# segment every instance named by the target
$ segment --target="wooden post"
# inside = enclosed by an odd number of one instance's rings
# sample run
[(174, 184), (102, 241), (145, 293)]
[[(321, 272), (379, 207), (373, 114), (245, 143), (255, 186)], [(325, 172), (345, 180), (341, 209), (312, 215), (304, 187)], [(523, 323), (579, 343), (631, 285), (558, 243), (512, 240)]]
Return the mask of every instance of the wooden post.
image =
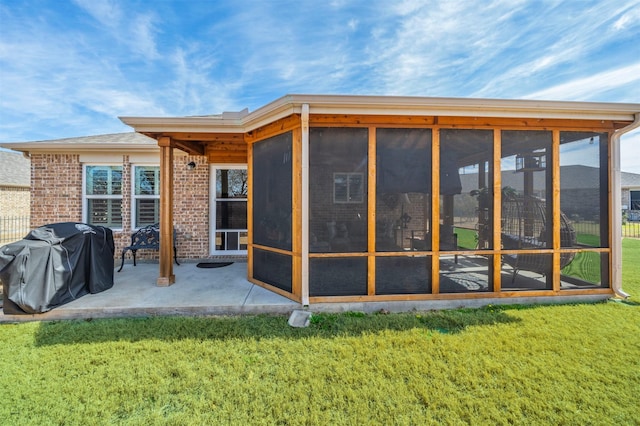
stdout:
[(488, 168), (493, 176), (493, 196), (492, 228), (491, 245), (493, 253), (493, 292), (500, 292), (502, 287), (501, 280), (502, 263), (500, 254), (501, 246), (501, 231), (502, 203), (501, 159), (502, 155), (501, 144), (501, 131), (497, 129), (493, 129), (493, 153), (492, 166)]
[(302, 298), (302, 254), (303, 250), (302, 233), (303, 226), (302, 213), (302, 193), (303, 189), (302, 180), (302, 128), (297, 128), (292, 131), (292, 212), (292, 268), (292, 291), (293, 295), (300, 299)]
[(175, 276), (173, 273), (173, 165), (173, 149), (171, 145), (171, 139), (168, 137), (160, 137), (157, 142), (160, 147), (160, 252), (159, 256), (160, 272), (157, 281), (157, 286), (169, 286), (175, 282)]
[(561, 262), (561, 238), (560, 195), (561, 187), (560, 164), (559, 152), (560, 152), (560, 130), (553, 130), (552, 135), (551, 171), (552, 175), (552, 206), (553, 210), (552, 221), (552, 244), (553, 250), (552, 285), (554, 292), (559, 292), (561, 289), (561, 274), (560, 270)]
[(440, 219), (440, 136), (441, 128), (434, 128), (432, 135), (432, 168), (431, 209), (432, 224), (431, 229), (431, 249), (433, 252), (431, 266), (432, 288), (432, 294), (440, 294), (440, 257), (439, 253), (440, 243), (440, 227), (439, 223)]
[(368, 130), (368, 195), (367, 217), (368, 223), (368, 265), (367, 269), (368, 273), (367, 280), (368, 285), (367, 295), (375, 295), (376, 289), (376, 259), (375, 255), (376, 251), (376, 219), (375, 215), (376, 209), (376, 158), (376, 127), (370, 126)]

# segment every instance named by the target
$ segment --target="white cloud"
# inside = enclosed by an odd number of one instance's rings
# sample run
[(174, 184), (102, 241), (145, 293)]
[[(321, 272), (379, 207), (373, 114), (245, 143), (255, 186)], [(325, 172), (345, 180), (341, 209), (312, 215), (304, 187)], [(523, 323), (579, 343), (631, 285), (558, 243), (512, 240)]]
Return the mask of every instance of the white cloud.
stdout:
[(585, 2), (490, 0), (480, 6), (472, 1), (443, 2), (364, 0), (320, 2), (252, 2), (251, 7), (231, 1), (201, 2), (126, 2), (122, 0), (75, 0), (72, 5), (24, 0), (8, 6), (0, 1), (0, 91), (0, 140), (24, 139), (34, 132), (64, 137), (83, 129), (95, 134), (119, 125), (116, 115), (202, 115), (248, 107), (253, 109), (287, 93), (342, 93), (472, 97), (533, 98), (638, 102), (640, 66), (631, 43), (638, 33), (640, 4), (639, 0), (609, 0)]
[(640, 174), (640, 129), (636, 129), (635, 131), (627, 133), (621, 137), (621, 170), (627, 172), (636, 173)]
[(640, 92), (640, 62), (615, 69), (604, 71), (588, 77), (580, 78), (543, 89), (525, 96), (525, 98), (534, 99), (568, 99), (575, 100), (594, 99), (611, 90), (629, 88), (628, 94), (629, 98), (628, 101), (632, 101), (637, 102)]
[(614, 22), (613, 27), (616, 31), (628, 30), (630, 26), (638, 26), (640, 23), (640, 5), (636, 4), (635, 8), (629, 10), (625, 13), (618, 19)]
[(154, 13), (136, 13), (129, 7), (125, 13), (117, 0), (74, 0), (76, 4), (101, 24), (102, 28), (107, 31), (112, 38), (120, 44), (128, 46), (133, 52), (143, 55), (149, 59), (160, 59), (156, 46), (155, 35), (158, 31), (155, 27), (158, 19)]

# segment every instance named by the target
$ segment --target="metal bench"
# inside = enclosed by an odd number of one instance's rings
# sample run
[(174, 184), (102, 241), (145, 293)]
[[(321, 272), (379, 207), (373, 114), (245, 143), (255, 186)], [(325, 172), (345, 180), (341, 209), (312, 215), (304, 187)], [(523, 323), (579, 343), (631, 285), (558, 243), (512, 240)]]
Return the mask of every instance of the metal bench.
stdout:
[[(130, 250), (133, 256), (133, 265), (136, 266), (136, 254), (138, 250), (145, 249), (159, 250), (160, 236), (159, 224), (156, 223), (139, 229), (131, 235), (131, 245), (124, 248), (122, 252), (122, 262), (118, 272), (120, 272), (124, 265), (125, 256), (126, 252)], [(177, 265), (180, 265), (177, 259), (176, 237), (176, 233), (174, 228), (173, 237), (174, 260)]]

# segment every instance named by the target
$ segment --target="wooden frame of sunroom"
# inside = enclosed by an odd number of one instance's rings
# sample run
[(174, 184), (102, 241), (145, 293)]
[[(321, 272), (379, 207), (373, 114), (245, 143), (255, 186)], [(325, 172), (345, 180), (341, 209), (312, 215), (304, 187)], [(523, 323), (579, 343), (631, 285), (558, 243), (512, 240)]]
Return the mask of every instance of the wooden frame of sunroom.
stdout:
[[(620, 135), (639, 126), (640, 104), (406, 97), (314, 95), (287, 95), (255, 111), (196, 117), (121, 117), (122, 121), (141, 133), (156, 139), (160, 148), (161, 187), (160, 204), (161, 249), (158, 285), (170, 285), (176, 281), (172, 265), (173, 194), (176, 189), (173, 174), (173, 150), (178, 149), (193, 155), (205, 155), (210, 163), (247, 163), (249, 176), (248, 211), (248, 280), (304, 304), (327, 302), (344, 302), (592, 295), (607, 297), (615, 293), (623, 295), (621, 286)], [(317, 176), (313, 176), (314, 155), (309, 152), (318, 129), (354, 129), (365, 137), (366, 167), (360, 170), (365, 181), (357, 188), (362, 188), (363, 249), (310, 249), (317, 237), (310, 229), (313, 212), (310, 188)], [(428, 132), (428, 188), (420, 197), (424, 213), (421, 218), (429, 232), (422, 235), (428, 245), (416, 249), (406, 248), (401, 240), (396, 249), (380, 250), (380, 221), (376, 221), (381, 196), (377, 165), (380, 130), (397, 128), (400, 133), (423, 129)], [(504, 138), (521, 131), (536, 132), (548, 141), (543, 150), (532, 149), (526, 154), (546, 157), (544, 199), (548, 210), (545, 246), (514, 249), (504, 246), (503, 190)], [(492, 194), (485, 221), (490, 224), (487, 245), (463, 248), (446, 246), (442, 242), (448, 235), (441, 234), (453, 209), (453, 198), (441, 194), (443, 138), (459, 131), (489, 135), (488, 151), (467, 164), (457, 164), (457, 167), (474, 167), (478, 176), (478, 188)], [(567, 246), (562, 242), (561, 181), (561, 139), (569, 140), (569, 133), (575, 139), (592, 133), (600, 140), (599, 210), (606, 213), (599, 226), (600, 239), (597, 244)], [(286, 195), (290, 213), (288, 223), (290, 234), (285, 245), (265, 243), (265, 239), (254, 240), (263, 206), (254, 211), (256, 167), (268, 162), (261, 147), (271, 143), (290, 147), (290, 160), (284, 163), (290, 172), (290, 193)], [(488, 287), (481, 291), (446, 292), (441, 285), (442, 261), (459, 255), (485, 260)], [(355, 259), (364, 269), (363, 286), (356, 291), (323, 292), (310, 289), (310, 272), (339, 259)], [(426, 287), (418, 292), (378, 290), (376, 283), (386, 259), (423, 263)], [(505, 257), (509, 256), (542, 255), (547, 257), (546, 285), (541, 288), (510, 289), (505, 280)], [(569, 289), (563, 288), (562, 259), (581, 253), (594, 253), (600, 260), (598, 282)], [(286, 271), (283, 284), (269, 272), (259, 270), (276, 258), (284, 262)], [(533, 188), (531, 176), (524, 185)]]

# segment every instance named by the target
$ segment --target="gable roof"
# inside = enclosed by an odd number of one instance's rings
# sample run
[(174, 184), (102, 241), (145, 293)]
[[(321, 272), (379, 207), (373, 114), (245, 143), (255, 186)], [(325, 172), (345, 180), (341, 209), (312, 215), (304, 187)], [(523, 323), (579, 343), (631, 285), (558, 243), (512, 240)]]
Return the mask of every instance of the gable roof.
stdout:
[(106, 150), (131, 151), (158, 151), (157, 140), (135, 132), (126, 132), (128, 133), (107, 134), (39, 141), (4, 143), (0, 146), (23, 152), (68, 152)]
[(0, 151), (0, 186), (19, 187), (30, 188), (30, 176), (31, 170), (30, 161), (18, 152)]

